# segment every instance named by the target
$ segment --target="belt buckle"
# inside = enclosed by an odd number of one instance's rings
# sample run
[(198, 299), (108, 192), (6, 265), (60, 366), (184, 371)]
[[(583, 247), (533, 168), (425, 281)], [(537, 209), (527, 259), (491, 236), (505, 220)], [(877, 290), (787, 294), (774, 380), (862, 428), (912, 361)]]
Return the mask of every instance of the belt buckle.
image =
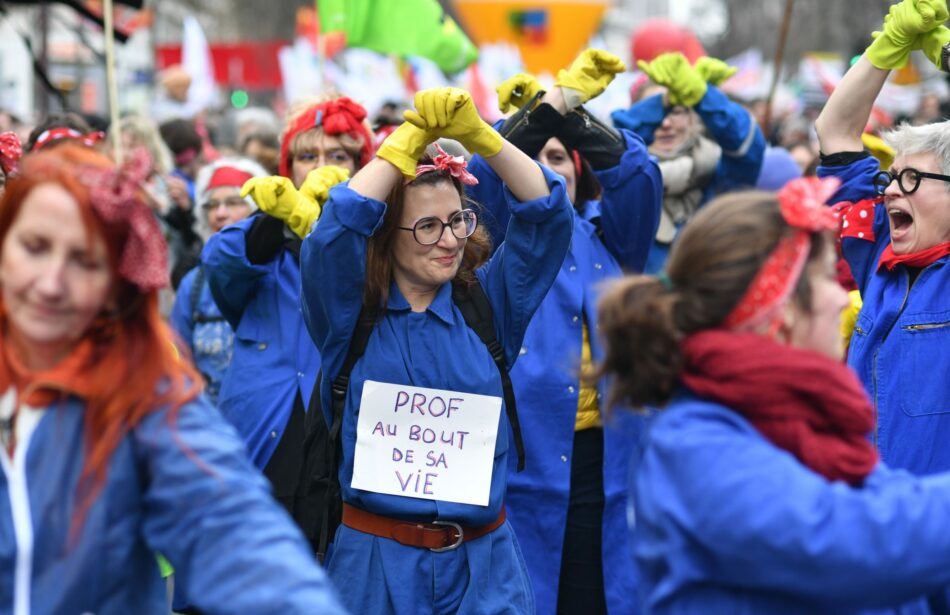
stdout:
[(444, 552), (456, 549), (461, 545), (464, 540), (464, 532), (462, 527), (457, 523), (449, 521), (442, 521), (436, 520), (431, 522), (431, 524), (452, 527), (458, 532), (458, 538), (453, 544), (443, 547), (430, 549), (431, 552)]

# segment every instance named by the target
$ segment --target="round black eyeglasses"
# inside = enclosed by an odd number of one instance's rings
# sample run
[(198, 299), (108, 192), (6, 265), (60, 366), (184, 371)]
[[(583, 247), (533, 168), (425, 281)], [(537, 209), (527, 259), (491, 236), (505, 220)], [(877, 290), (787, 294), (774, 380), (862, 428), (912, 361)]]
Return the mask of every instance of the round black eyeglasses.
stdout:
[(878, 195), (883, 195), (892, 182), (896, 179), (900, 190), (905, 195), (914, 193), (918, 188), (922, 179), (934, 179), (946, 182), (950, 182), (950, 175), (945, 175), (923, 172), (911, 167), (907, 167), (895, 174), (887, 171), (882, 171), (876, 174), (874, 178), (873, 183)]
[(422, 245), (433, 245), (440, 240), (447, 226), (457, 239), (465, 239), (471, 236), (477, 228), (477, 215), (472, 209), (464, 209), (457, 212), (445, 222), (436, 217), (427, 217), (419, 219), (412, 227), (395, 227), (401, 230), (411, 231), (416, 242)]

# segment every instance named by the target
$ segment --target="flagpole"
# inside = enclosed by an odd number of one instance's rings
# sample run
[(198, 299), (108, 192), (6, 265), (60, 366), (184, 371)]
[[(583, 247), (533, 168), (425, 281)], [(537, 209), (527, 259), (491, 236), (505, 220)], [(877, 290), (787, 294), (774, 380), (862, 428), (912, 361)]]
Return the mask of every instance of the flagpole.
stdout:
[(119, 133), (119, 119), (118, 96), (115, 65), (114, 29), (113, 22), (113, 0), (103, 0), (106, 67), (106, 76), (110, 118), (110, 130), (112, 133), (113, 155), (116, 165), (122, 165), (121, 139)]
[(320, 80), (321, 92), (326, 91), (327, 87), (327, 82), (325, 70), (326, 42), (326, 37), (320, 22), (319, 13), (319, 0), (314, 0), (315, 19), (317, 22), (315, 48), (317, 53), (318, 69)]
[(771, 113), (773, 100), (778, 84), (781, 73), (788, 33), (794, 5), (794, 0), (786, 0), (783, 20), (778, 43), (775, 55), (773, 69), (773, 76), (766, 103), (765, 114), (763, 120), (762, 130), (767, 140), (769, 137), (771, 126)]

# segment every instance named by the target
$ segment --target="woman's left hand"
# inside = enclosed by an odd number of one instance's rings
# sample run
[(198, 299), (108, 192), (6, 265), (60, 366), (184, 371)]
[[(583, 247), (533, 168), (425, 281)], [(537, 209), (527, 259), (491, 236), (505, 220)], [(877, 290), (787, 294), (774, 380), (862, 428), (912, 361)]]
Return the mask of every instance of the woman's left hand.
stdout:
[(406, 121), (421, 129), (430, 131), (436, 136), (457, 140), (471, 152), (479, 154), (487, 158), (495, 155), (502, 149), (503, 139), (491, 126), (482, 120), (469, 92), (458, 88), (447, 87), (424, 90), (416, 93), (414, 101), (416, 110), (408, 110), (403, 114)]

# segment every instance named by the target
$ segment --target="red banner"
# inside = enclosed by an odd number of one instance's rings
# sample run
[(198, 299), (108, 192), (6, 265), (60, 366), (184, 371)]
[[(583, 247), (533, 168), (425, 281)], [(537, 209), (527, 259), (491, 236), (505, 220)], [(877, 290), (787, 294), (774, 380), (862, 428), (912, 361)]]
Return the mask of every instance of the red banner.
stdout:
[[(285, 41), (257, 41), (235, 44), (210, 44), (210, 51), (212, 58), (215, 82), (226, 89), (267, 90), (283, 87), (278, 60), (279, 49), (290, 44)], [(169, 66), (180, 63), (182, 59), (182, 45), (165, 45), (156, 48), (156, 70), (159, 71)]]

